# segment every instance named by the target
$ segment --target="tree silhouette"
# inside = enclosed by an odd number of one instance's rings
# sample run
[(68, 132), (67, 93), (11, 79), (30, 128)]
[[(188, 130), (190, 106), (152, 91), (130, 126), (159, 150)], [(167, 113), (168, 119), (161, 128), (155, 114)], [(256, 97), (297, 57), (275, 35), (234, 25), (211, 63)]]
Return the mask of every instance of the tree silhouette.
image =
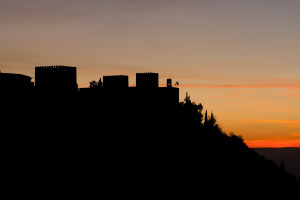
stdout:
[(186, 93), (186, 96), (184, 100), (185, 102), (185, 104), (191, 104), (190, 94), (189, 96), (187, 91)]
[(98, 87), (98, 83), (94, 80), (88, 83), (90, 83), (90, 87), (89, 85), (90, 88), (94, 88)]
[(100, 78), (98, 82), (98, 87), (102, 88), (103, 87), (103, 83), (101, 77)]
[(214, 116), (213, 112), (211, 112), (210, 121), (210, 126), (213, 127), (217, 127), (218, 125), (216, 123), (216, 118)]
[(197, 104), (196, 103), (191, 101), (190, 94), (189, 96), (187, 92), (185, 97), (184, 102), (180, 102), (180, 104), (179, 104), (182, 115), (182, 118), (184, 115), (184, 121), (196, 122), (197, 125), (201, 125), (202, 127), (203, 114), (202, 116), (203, 107), (201, 103)]
[(205, 116), (204, 127), (207, 127), (208, 120), (208, 116), (207, 111), (206, 109)]

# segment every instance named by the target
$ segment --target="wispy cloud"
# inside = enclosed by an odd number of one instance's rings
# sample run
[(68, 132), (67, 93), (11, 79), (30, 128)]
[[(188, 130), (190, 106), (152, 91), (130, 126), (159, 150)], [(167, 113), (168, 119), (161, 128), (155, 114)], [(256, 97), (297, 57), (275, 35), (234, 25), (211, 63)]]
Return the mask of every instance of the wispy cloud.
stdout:
[(234, 92), (229, 92), (230, 95), (245, 95), (254, 94), (257, 92), (251, 91), (232, 91)]
[(297, 92), (293, 91), (287, 91), (280, 93), (281, 96), (287, 98), (296, 100), (300, 100), (300, 93), (298, 90)]
[(300, 128), (300, 120), (253, 120), (255, 121), (250, 121), (247, 123), (257, 123), (262, 124), (266, 123), (277, 124), (283, 124), (288, 126), (286, 127), (295, 128)]
[(215, 84), (217, 85), (211, 84), (182, 84), (181, 87), (188, 88), (213, 88), (232, 89), (251, 89), (268, 88), (280, 89), (279, 88), (285, 89), (289, 89), (300, 90), (300, 84)]

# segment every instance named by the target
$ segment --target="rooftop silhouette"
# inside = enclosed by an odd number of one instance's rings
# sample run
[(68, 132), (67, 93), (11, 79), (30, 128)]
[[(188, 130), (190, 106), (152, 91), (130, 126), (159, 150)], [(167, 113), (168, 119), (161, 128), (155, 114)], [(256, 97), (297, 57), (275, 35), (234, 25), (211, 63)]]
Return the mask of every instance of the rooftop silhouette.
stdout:
[(23, 89), (30, 88), (33, 86), (33, 82), (31, 82), (31, 77), (22, 74), (4, 73), (0, 73), (0, 85), (1, 89), (13, 89), (11, 90), (18, 89)]

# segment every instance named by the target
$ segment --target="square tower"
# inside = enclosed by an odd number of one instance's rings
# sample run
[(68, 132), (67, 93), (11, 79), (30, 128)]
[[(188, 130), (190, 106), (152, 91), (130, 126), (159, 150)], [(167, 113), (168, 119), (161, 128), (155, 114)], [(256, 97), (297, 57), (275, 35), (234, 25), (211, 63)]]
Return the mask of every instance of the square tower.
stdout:
[(159, 86), (159, 78), (158, 73), (136, 73), (136, 87), (139, 88), (158, 88)]
[(38, 66), (36, 67), (35, 68), (35, 86), (38, 90), (47, 92), (51, 91), (52, 92), (70, 92), (72, 93), (77, 91), (78, 89), (77, 82), (77, 78), (76, 67), (60, 66)]
[(124, 75), (118, 75), (114, 76), (103, 76), (103, 87), (106, 88), (112, 88), (117, 89), (124, 88), (128, 88), (129, 83), (128, 78), (128, 76)]

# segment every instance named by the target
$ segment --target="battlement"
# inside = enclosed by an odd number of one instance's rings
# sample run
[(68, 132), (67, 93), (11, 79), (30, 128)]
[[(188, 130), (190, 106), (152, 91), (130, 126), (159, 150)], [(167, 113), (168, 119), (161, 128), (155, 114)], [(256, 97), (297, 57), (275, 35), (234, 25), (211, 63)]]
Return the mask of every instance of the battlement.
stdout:
[(36, 66), (36, 69), (73, 69), (77, 67), (68, 66), (58, 65), (55, 65), (51, 66)]
[(136, 73), (136, 75), (158, 75), (158, 73), (148, 72), (144, 72), (140, 73)]

